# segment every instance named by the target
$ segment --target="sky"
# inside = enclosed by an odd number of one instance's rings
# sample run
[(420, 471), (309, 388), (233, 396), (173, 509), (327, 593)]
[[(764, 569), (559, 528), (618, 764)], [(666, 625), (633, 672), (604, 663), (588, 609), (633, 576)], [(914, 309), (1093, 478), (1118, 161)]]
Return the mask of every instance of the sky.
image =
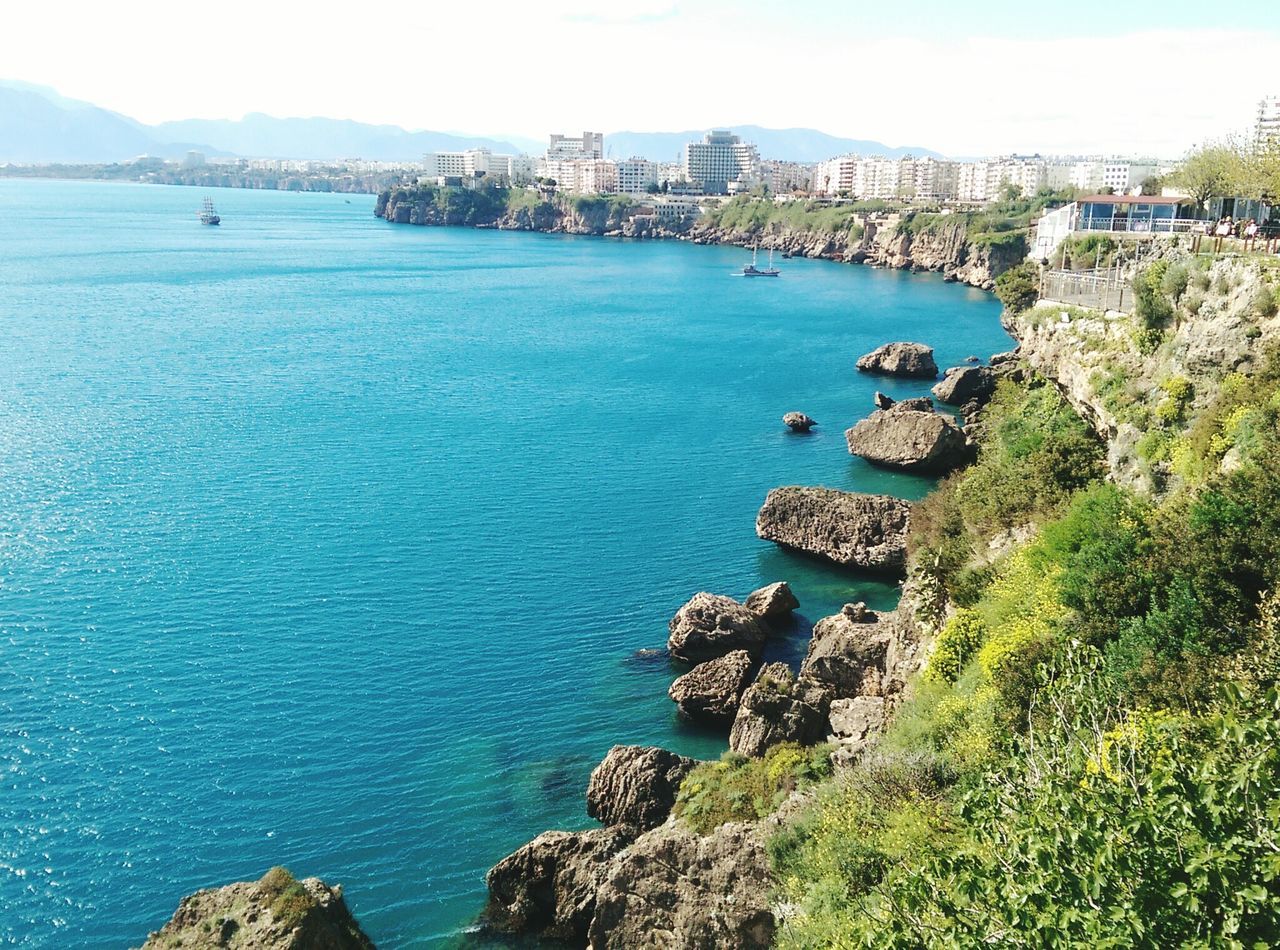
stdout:
[(0, 8), (0, 77), (43, 84), (148, 123), (184, 118), (238, 118), (251, 111), (287, 117), (320, 115), (421, 129), (541, 139), (551, 131), (671, 131), (750, 123), (777, 128), (810, 127), (841, 136), (928, 147), (956, 157), (1017, 152), (1179, 155), (1201, 140), (1248, 129), (1261, 97), (1280, 93), (1280, 4), (1275, 1), (1075, 0), (1057, 4), (989, 0), (865, 3), (858, 0), (625, 0), (611, 3), (570, 0), (455, 2), (384, 0), (367, 4), (231, 0), (194, 4), (137, 0), (109, 3), (66, 0), (58, 3), (16, 3)]

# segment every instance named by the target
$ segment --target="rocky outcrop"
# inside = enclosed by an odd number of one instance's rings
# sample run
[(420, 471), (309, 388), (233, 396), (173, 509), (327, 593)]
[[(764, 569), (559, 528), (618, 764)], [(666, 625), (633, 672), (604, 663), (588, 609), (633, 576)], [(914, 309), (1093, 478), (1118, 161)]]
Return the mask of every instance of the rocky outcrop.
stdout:
[(875, 741), (884, 730), (887, 718), (887, 702), (884, 696), (865, 695), (831, 701), (828, 717), (830, 731), (827, 740), (837, 746), (834, 760), (837, 765), (848, 765)]
[(743, 696), (731, 730), (729, 744), (732, 750), (746, 756), (761, 757), (771, 746), (785, 742), (809, 744), (820, 741), (826, 725), (828, 701), (826, 690), (810, 679), (797, 680), (790, 667), (783, 663), (773, 663), (764, 666)]
[(873, 396), (873, 403), (876, 409), (884, 410), (890, 408), (895, 404), (895, 400), (879, 391), (876, 391)]
[(883, 345), (859, 358), (856, 364), (858, 370), (863, 372), (912, 378), (934, 378), (937, 374), (937, 367), (931, 348), (922, 344), (907, 342), (891, 342)]
[(697, 764), (696, 760), (656, 747), (615, 745), (591, 774), (587, 791), (587, 810), (589, 815), (608, 826), (626, 825), (645, 830), (661, 824), (669, 816), (682, 780)]
[(787, 412), (782, 419), (783, 423), (794, 432), (807, 433), (818, 423), (804, 413), (796, 412)]
[(756, 661), (744, 650), (738, 650), (700, 664), (674, 681), (669, 689), (669, 696), (677, 704), (680, 714), (691, 721), (710, 723), (731, 723), (738, 710), (739, 701), (750, 680)]
[(753, 591), (746, 599), (745, 606), (768, 624), (775, 627), (787, 625), (794, 610), (799, 608), (800, 604), (787, 582), (781, 581)]
[(882, 695), (890, 688), (886, 676), (892, 666), (891, 651), (897, 633), (891, 613), (882, 617), (859, 604), (845, 606), (841, 613), (821, 619), (815, 626), (807, 653), (801, 667), (801, 676), (817, 683), (829, 691), (833, 699), (850, 698), (862, 695)]
[(243, 947), (258, 950), (372, 950), (374, 945), (362, 931), (345, 904), (340, 886), (329, 886), (316, 877), (297, 881), (285, 868), (274, 868), (256, 882), (239, 882), (218, 888), (202, 890), (182, 899), (175, 914), (161, 930), (151, 933), (143, 946), (144, 950), (178, 947)]
[(585, 945), (596, 910), (597, 893), (609, 870), (611, 860), (635, 839), (638, 830), (626, 825), (578, 832), (550, 831), (540, 835), (495, 865), (486, 876), (489, 897), (483, 920), (487, 928), (501, 932), (572, 942), (580, 946)]
[(932, 388), (932, 394), (942, 402), (958, 406), (962, 406), (971, 401), (985, 402), (995, 390), (996, 375), (990, 368), (978, 366), (966, 366), (947, 369), (943, 379)]
[(922, 410), (910, 407), (903, 401), (886, 410), (877, 410), (845, 432), (849, 452), (876, 465), (927, 474), (942, 474), (966, 462), (971, 456), (971, 449), (964, 431), (948, 418), (931, 410)]
[(692, 833), (679, 824), (666, 824), (640, 837), (611, 863), (607, 877), (595, 897), (595, 913), (588, 936), (592, 949), (646, 947), (699, 948), (703, 947), (767, 948), (777, 928), (768, 902), (771, 885), (763, 835), (757, 825), (729, 823), (704, 836)]
[(668, 649), (674, 658), (691, 663), (700, 663), (736, 650), (745, 650), (754, 657), (759, 655), (767, 635), (767, 631), (755, 613), (731, 598), (700, 591), (683, 605), (669, 623)]
[(885, 495), (858, 494), (825, 488), (789, 486), (770, 490), (757, 518), (756, 530), (759, 537), (796, 550), (819, 556), (843, 566), (879, 571), (898, 571), (905, 565), (905, 546), (911, 507), (908, 502)]

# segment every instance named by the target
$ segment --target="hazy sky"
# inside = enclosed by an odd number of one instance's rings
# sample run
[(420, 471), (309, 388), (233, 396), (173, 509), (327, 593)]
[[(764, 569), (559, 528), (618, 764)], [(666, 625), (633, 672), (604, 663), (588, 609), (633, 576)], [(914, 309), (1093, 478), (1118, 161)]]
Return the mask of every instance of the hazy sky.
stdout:
[(1224, 0), (1217, 2), (1078, 0), (1055, 4), (1008, 0), (861, 3), (856, 0), (630, 0), (615, 4), (570, 0), (332, 3), (228, 0), (191, 4), (137, 0), (72, 3), (6, 3), (0, 14), (0, 77), (37, 82), (148, 122), (191, 117), (237, 118), (251, 110), (278, 115), (321, 115), (445, 131), (542, 138), (548, 131), (678, 130), (727, 123), (814, 127), (837, 135), (932, 147), (954, 156), (1013, 151), (1181, 153), (1199, 139), (1247, 127), (1263, 94), (1280, 94), (1280, 4), (1273, 0)]

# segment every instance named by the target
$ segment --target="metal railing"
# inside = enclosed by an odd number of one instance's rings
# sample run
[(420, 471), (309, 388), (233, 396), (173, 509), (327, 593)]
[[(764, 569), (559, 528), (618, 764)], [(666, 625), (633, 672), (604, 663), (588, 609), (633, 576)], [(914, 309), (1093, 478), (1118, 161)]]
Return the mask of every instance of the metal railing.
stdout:
[(1127, 312), (1126, 307), (1132, 307), (1133, 292), (1131, 283), (1113, 269), (1093, 272), (1047, 271), (1042, 275), (1040, 296), (1044, 299), (1073, 306), (1078, 306), (1102, 311), (1111, 310)]
[(1125, 215), (1105, 217), (1080, 217), (1075, 221), (1074, 231), (1087, 231), (1138, 234), (1166, 234), (1189, 233), (1197, 228), (1212, 227), (1211, 223), (1198, 219), (1179, 218), (1133, 219)]

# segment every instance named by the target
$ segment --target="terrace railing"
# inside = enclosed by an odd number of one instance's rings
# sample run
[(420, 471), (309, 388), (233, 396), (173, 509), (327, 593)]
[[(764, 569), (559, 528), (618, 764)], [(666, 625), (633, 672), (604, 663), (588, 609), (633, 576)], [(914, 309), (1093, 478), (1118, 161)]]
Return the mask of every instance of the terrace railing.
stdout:
[(1112, 268), (1108, 270), (1081, 272), (1054, 270), (1043, 273), (1041, 284), (1041, 298), (1059, 303), (1104, 311), (1111, 310), (1126, 312), (1132, 307), (1133, 295), (1131, 282)]
[(1198, 228), (1206, 227), (1206, 222), (1200, 219), (1182, 218), (1135, 218), (1125, 215), (1106, 217), (1079, 217), (1075, 223), (1074, 231), (1139, 234), (1170, 234), (1189, 233)]

